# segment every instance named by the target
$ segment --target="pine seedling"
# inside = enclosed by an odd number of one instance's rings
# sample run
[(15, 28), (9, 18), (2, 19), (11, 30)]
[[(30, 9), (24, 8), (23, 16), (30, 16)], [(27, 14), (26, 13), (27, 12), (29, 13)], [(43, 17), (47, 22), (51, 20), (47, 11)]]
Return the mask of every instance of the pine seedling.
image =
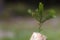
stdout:
[(40, 2), (38, 8), (35, 10), (34, 11), (30, 9), (28, 11), (32, 17), (36, 19), (39, 23), (39, 33), (43, 23), (52, 18), (56, 17), (55, 14), (56, 13), (55, 10), (52, 9), (48, 10), (48, 14), (45, 16), (43, 16), (44, 12), (44, 7), (43, 3)]

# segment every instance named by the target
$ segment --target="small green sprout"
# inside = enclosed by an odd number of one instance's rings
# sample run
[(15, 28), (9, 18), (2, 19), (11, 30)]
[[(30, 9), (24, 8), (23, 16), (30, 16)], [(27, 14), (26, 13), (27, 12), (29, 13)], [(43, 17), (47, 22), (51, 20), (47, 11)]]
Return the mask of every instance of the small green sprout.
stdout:
[(55, 14), (56, 13), (55, 10), (52, 9), (48, 10), (48, 16), (47, 14), (44, 18), (43, 14), (44, 10), (44, 6), (40, 1), (39, 6), (35, 11), (34, 9), (34, 11), (30, 9), (28, 11), (32, 17), (36, 19), (39, 23), (40, 27), (39, 26), (39, 31), (40, 33), (40, 28), (41, 28), (43, 23), (52, 18), (56, 17)]

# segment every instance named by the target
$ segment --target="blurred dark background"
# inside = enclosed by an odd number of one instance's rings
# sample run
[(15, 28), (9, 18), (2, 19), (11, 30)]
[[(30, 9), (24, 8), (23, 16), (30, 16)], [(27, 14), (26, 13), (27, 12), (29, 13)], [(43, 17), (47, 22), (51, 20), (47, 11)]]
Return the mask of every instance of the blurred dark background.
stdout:
[(43, 2), (45, 6), (45, 7), (54, 6), (52, 5), (59, 6), (60, 6), (60, 0), (3, 0), (1, 1), (5, 4), (14, 3), (22, 2), (27, 4), (33, 6), (37, 7), (39, 3), (39, 2)]
[[(13, 15), (20, 15), (21, 16), (21, 15), (27, 15), (28, 14), (27, 11), (30, 7), (31, 9), (36, 9), (38, 7), (39, 2), (42, 2), (44, 4), (45, 9), (47, 9), (53, 7), (53, 6), (56, 7), (56, 6), (59, 7), (60, 6), (60, 0), (0, 0), (0, 12), (2, 12), (4, 9), (6, 10), (7, 9), (8, 10), (7, 8), (11, 8), (12, 11), (11, 11), (13, 13)], [(23, 8), (21, 8), (22, 6)], [(2, 13), (0, 13), (1, 15)], [(20, 7), (18, 8), (18, 7)], [(18, 10), (20, 10), (18, 11)], [(19, 8), (20, 8), (20, 9)], [(24, 8), (24, 9), (23, 9)], [(25, 11), (25, 12), (24, 11)], [(24, 12), (24, 13), (23, 12)], [(16, 14), (17, 13), (17, 14)]]
[(60, 6), (60, 0), (5, 0), (5, 3), (11, 3), (12, 2), (13, 3), (22, 2), (26, 3), (30, 5), (34, 5), (35, 6), (39, 4), (39, 2), (43, 2), (45, 5), (46, 6), (58, 5)]
[(22, 16), (20, 15), (25, 16), (25, 15), (28, 16), (29, 15), (27, 11), (29, 9), (34, 9), (38, 8), (39, 2), (42, 2), (44, 4), (44, 8), (47, 9), (52, 8), (50, 7), (57, 8), (59, 9), (60, 7), (60, 0), (0, 0), (0, 13), (1, 15), (5, 13), (1, 13), (4, 11), (2, 10), (7, 10), (5, 12), (8, 10), (9, 10), (9, 14), (12, 14), (9, 16)]

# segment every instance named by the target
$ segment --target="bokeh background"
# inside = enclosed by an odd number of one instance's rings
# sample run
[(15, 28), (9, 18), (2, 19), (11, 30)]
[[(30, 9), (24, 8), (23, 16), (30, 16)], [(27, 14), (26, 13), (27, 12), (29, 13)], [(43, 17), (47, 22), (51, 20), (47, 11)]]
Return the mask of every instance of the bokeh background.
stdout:
[(28, 11), (26, 10), (31, 9), (33, 10), (38, 8), (39, 1), (40, 2), (44, 3), (44, 15), (46, 15), (47, 11), (50, 9), (54, 9), (56, 12), (56, 18), (51, 19), (45, 22), (42, 27), (42, 31), (39, 33), (41, 33), (47, 36), (47, 40), (60, 40), (60, 0), (0, 0), (0, 40), (29, 40), (33, 32), (37, 32), (38, 30), (39, 25), (38, 24), (37, 20), (36, 20), (33, 18), (31, 16), (28, 12)]

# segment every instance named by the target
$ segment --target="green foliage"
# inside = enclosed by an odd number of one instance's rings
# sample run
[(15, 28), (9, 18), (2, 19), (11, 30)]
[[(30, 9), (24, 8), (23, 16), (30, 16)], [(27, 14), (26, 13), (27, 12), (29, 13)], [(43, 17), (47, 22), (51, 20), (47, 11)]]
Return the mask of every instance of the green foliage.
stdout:
[(44, 18), (42, 22), (43, 23), (48, 20), (52, 18), (53, 18), (57, 17), (55, 15), (56, 12), (52, 9), (48, 10), (48, 12), (49, 14), (45, 17)]
[(38, 11), (40, 16), (42, 16), (43, 11), (43, 7), (44, 8), (42, 3), (39, 3), (39, 6)]
[(43, 14), (44, 10), (44, 6), (43, 3), (40, 2), (39, 5), (39, 7), (35, 10), (34, 11), (30, 9), (28, 11), (32, 17), (36, 19), (39, 23), (40, 24), (39, 31), (41, 27), (44, 22), (52, 18), (56, 17), (55, 14), (56, 12), (52, 9), (48, 10), (48, 13), (44, 18)]
[(6, 37), (1, 40), (13, 40), (10, 38)]

